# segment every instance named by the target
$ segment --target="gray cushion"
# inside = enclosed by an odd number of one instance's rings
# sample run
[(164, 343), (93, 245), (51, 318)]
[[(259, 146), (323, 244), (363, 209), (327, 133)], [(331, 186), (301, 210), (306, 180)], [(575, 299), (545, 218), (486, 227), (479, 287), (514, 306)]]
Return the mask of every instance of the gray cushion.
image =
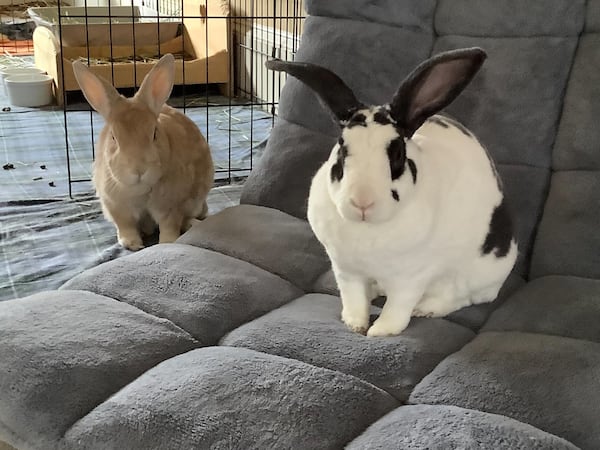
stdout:
[(160, 362), (195, 348), (198, 344), (191, 336), (167, 320), (154, 317), (124, 303), (88, 292), (78, 291), (43, 292), (24, 299), (2, 302), (0, 312), (0, 438), (22, 448), (50, 449), (70, 426), (120, 389)]
[(585, 0), (535, 0), (528, 2), (527, 7), (523, 7), (523, 2), (519, 0), (490, 1), (472, 0), (439, 0), (435, 21), (436, 31), (440, 34), (465, 34), (477, 36), (517, 37), (526, 36), (570, 36), (577, 35), (582, 28), (585, 17)]
[(275, 209), (246, 205), (229, 208), (196, 224), (176, 242), (200, 247), (219, 252), (246, 261), (275, 274), (295, 284), (303, 289), (309, 289), (330, 264), (324, 250), (312, 232), (307, 222), (288, 215)]
[(516, 332), (487, 332), (479, 335), (461, 350), (447, 358), (418, 384), (409, 399), (410, 403), (439, 404), (453, 405), (508, 416), (564, 438), (584, 449), (600, 449), (600, 434), (597, 427), (600, 416), (600, 391), (597, 384), (600, 379), (600, 344), (576, 339)]
[(585, 27), (587, 32), (600, 32), (600, 0), (587, 0), (587, 11)]
[(473, 450), (485, 449), (490, 450), (574, 450), (578, 448), (564, 440), (526, 424), (502, 416), (450, 406), (415, 405), (397, 408), (369, 427), (363, 434), (348, 445), (346, 450), (446, 450), (450, 449)]
[[(243, 204), (260, 205), (280, 210), (299, 218), (306, 218), (307, 196), (312, 178), (320, 166), (327, 158), (336, 140), (334, 137), (310, 130), (302, 126), (291, 123), (279, 118), (276, 124), (270, 133), (267, 148), (256, 168), (252, 171), (244, 185), (240, 201)], [(273, 172), (280, 175), (276, 178), (272, 177)]]
[(440, 37), (436, 42), (434, 52), (479, 45), (488, 53), (488, 58), (472, 83), (447, 109), (450, 113), (464, 122), (475, 132), (497, 162), (507, 164), (520, 164), (536, 167), (549, 168), (551, 164), (551, 155), (562, 104), (562, 95), (566, 86), (571, 62), (577, 47), (577, 37), (535, 37), (523, 39), (489, 38), (450, 35)]
[[(333, 21), (329, 18), (312, 16), (305, 20), (302, 46), (298, 51), (296, 59), (322, 65), (336, 72), (355, 93), (358, 99), (367, 103), (382, 104), (390, 101), (401, 81), (415, 66), (428, 56), (434, 40), (430, 32), (411, 27), (393, 27), (359, 20), (337, 19)], [(318, 101), (314, 92), (294, 78), (288, 77), (280, 100), (279, 115), (288, 121), (328, 135), (337, 136), (339, 129), (332, 119), (330, 113)], [(360, 35), (361, 39), (348, 39), (351, 34)], [(403, 52), (397, 52), (398, 42), (402, 42)], [(354, 64), (355, 60), (360, 60), (362, 64)], [(351, 61), (348, 55), (352, 55)]]
[(175, 244), (163, 244), (102, 265), (81, 274), (64, 285), (62, 289), (84, 289), (123, 301), (151, 314), (168, 319), (192, 335), (203, 345), (213, 345), (228, 331), (301, 295), (301, 290), (283, 279), (246, 262), (217, 253), (187, 245)]
[(360, 21), (403, 26), (407, 28), (413, 28), (431, 30), (433, 25), (433, 19), (437, 0), (423, 0), (416, 3), (408, 2), (400, 2), (396, 0), (383, 0), (376, 2), (369, 0), (358, 0), (350, 2), (343, 0), (330, 0), (326, 1), (306, 0), (305, 5), (307, 13), (314, 16), (338, 17), (349, 18)]
[(540, 223), (532, 260), (531, 277), (538, 277), (546, 275), (569, 275), (594, 278), (600, 278), (600, 235), (598, 228), (600, 217), (600, 171), (561, 171), (553, 175), (543, 217)]
[[(239, 346), (300, 360), (318, 366), (336, 370), (361, 378), (387, 391), (401, 401), (405, 401), (415, 384), (439, 362), (446, 356), (460, 348), (474, 336), (472, 331), (443, 319), (413, 319), (407, 329), (400, 336), (384, 338), (370, 338), (350, 331), (340, 320), (341, 304), (339, 298), (320, 294), (313, 294), (300, 298), (233, 331), (222, 340), (222, 345)], [(378, 314), (380, 309), (373, 307), (372, 314)]]
[(549, 334), (593, 341), (600, 344), (600, 327), (598, 321), (600, 314), (600, 280), (593, 280), (580, 278), (559, 276), (550, 276), (536, 279), (526, 285), (494, 312), (484, 327), (483, 331), (518, 331)]
[[(559, 170), (587, 170), (591, 169), (600, 170), (600, 153), (599, 149), (600, 135), (600, 129), (597, 125), (600, 114), (600, 85), (598, 81), (598, 74), (600, 70), (600, 34), (589, 34), (581, 37), (564, 101), (563, 113), (557, 135), (553, 166)], [(596, 4), (599, 12), (595, 16), (598, 22), (598, 31), (600, 31), (600, 1), (588, 1), (589, 6)]]
[[(481, 72), (446, 111), (474, 130), (497, 163), (514, 216), (521, 255), (497, 302), (461, 310), (443, 319), (418, 319), (399, 337), (372, 339), (350, 333), (339, 320), (340, 299), (314, 293), (337, 293), (326, 255), (304, 219), (310, 179), (327, 156), (340, 130), (309, 88), (289, 76), (282, 94), (278, 120), (264, 154), (246, 184), (240, 205), (193, 226), (176, 244), (159, 246), (84, 274), (67, 284), (115, 298), (66, 289), (0, 305), (0, 439), (25, 448), (211, 448), (342, 448), (353, 440), (352, 448), (443, 448), (453, 441), (457, 447), (569, 448), (568, 440), (585, 450), (600, 449), (600, 348), (598, 322), (600, 175), (598, 136), (600, 0), (307, 0), (308, 18), (295, 60), (321, 64), (336, 71), (366, 103), (386, 103), (403, 77), (425, 58), (442, 50), (475, 45), (484, 47), (490, 55)], [(379, 420), (408, 397), (412, 403)], [(475, 335), (489, 316), (484, 332)], [(196, 349), (220, 341), (221, 346)]]
[(518, 273), (526, 277), (529, 271), (532, 252), (537, 229), (544, 207), (544, 197), (547, 191), (551, 173), (546, 169), (522, 165), (500, 164), (498, 170), (504, 182), (504, 191), (509, 201), (509, 209), (512, 214), (513, 224), (518, 244), (519, 252), (515, 268)]
[(173, 358), (157, 366), (109, 399), (73, 426), (65, 436), (65, 448), (149, 450), (154, 449), (267, 449), (300, 448), (339, 449), (374, 421), (398, 405), (391, 396), (369, 384), (347, 375), (298, 362), (247, 350), (222, 347), (208, 347)]

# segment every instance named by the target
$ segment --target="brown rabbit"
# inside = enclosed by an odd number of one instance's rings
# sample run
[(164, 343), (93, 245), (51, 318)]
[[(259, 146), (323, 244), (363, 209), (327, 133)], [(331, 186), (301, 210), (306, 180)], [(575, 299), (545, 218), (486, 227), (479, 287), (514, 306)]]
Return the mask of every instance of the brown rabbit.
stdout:
[(106, 218), (115, 224), (120, 245), (132, 250), (137, 250), (143, 247), (140, 231), (150, 234), (158, 223), (160, 243), (174, 242), (188, 228), (194, 218), (204, 218), (207, 213), (206, 197), (214, 182), (214, 169), (209, 146), (195, 123), (185, 115), (165, 104), (170, 95), (174, 81), (174, 56), (166, 53), (145, 77), (138, 92), (131, 98), (122, 97), (113, 86), (103, 79), (93, 74), (86, 65), (79, 61), (73, 62), (75, 76), (89, 104), (104, 117), (106, 123), (100, 134), (93, 171), (93, 181)]

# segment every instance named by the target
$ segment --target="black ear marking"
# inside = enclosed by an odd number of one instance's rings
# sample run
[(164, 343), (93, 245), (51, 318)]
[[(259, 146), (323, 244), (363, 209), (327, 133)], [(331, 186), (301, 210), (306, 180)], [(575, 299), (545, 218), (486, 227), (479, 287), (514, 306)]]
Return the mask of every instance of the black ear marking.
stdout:
[(348, 155), (348, 150), (344, 145), (340, 145), (337, 154), (337, 160), (331, 168), (330, 175), (331, 182), (339, 182), (342, 180), (344, 173), (344, 164), (345, 160)]
[(391, 191), (392, 197), (393, 197), (395, 201), (399, 202), (399, 195), (396, 189), (392, 189)]
[(416, 184), (417, 180), (417, 167), (413, 160), (409, 158), (407, 159), (407, 163), (413, 179), (413, 184)]
[(489, 230), (481, 249), (483, 255), (493, 253), (498, 258), (504, 257), (508, 254), (513, 238), (513, 227), (511, 218), (505, 198), (503, 198), (500, 204), (493, 211), (490, 221)]
[(479, 48), (469, 48), (450, 51), (439, 54), (423, 62), (404, 79), (390, 104), (390, 112), (392, 117), (405, 131), (405, 137), (410, 138), (426, 119), (449, 105), (464, 89), (474, 77), (487, 57), (485, 52)]
[(346, 123), (345, 127), (347, 128), (351, 128), (355, 126), (361, 126), (366, 127), (366, 116), (362, 113), (358, 112), (354, 114), (353, 114), (349, 121)]
[(288, 62), (277, 59), (266, 61), (265, 65), (268, 69), (276, 71), (284, 71), (298, 79), (311, 88), (328, 107), (339, 121), (344, 122), (350, 119), (350, 118), (355, 111), (365, 107), (362, 103), (358, 101), (353, 92), (344, 82), (341, 78), (331, 71), (327, 69), (314, 64), (303, 62)]
[(382, 125), (392, 124), (393, 123), (391, 118), (388, 112), (383, 108), (381, 108), (373, 114), (373, 121)]
[(387, 153), (389, 161), (391, 173), (392, 180), (396, 180), (403, 174), (405, 169), (406, 151), (404, 139), (401, 137), (397, 137), (399, 138), (394, 139), (388, 144)]

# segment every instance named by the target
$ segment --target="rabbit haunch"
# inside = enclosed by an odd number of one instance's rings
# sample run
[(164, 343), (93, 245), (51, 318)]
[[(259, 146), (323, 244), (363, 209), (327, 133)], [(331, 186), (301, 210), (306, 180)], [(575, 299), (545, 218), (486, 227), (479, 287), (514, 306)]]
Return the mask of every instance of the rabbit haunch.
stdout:
[(206, 197), (213, 184), (214, 170), (210, 150), (206, 141), (195, 123), (185, 115), (165, 104), (172, 90), (174, 79), (174, 57), (167, 53), (144, 78), (139, 90), (132, 99), (123, 97), (106, 81), (92, 73), (88, 67), (80, 62), (73, 63), (74, 74), (89, 104), (104, 117), (106, 123), (100, 134), (93, 171), (93, 181), (106, 218), (115, 224), (119, 241), (123, 246), (133, 250), (143, 247), (142, 234), (151, 234), (158, 224), (160, 243), (174, 242), (190, 225), (194, 218), (203, 218), (207, 213)]
[[(367, 106), (357, 100), (350, 88), (333, 72), (313, 64), (275, 60), (268, 63), (270, 68), (287, 72), (312, 88), (331, 111), (341, 127), (341, 136), (328, 158), (313, 178), (308, 201), (308, 220), (315, 234), (327, 251), (340, 292), (342, 303), (342, 319), (352, 330), (373, 336), (396, 335), (408, 326), (411, 316), (440, 317), (468, 305), (493, 301), (516, 261), (517, 250), (508, 209), (494, 164), (473, 133), (458, 122), (437, 113), (453, 101), (469, 83), (484, 62), (486, 55), (480, 48), (450, 51), (433, 57), (418, 66), (401, 84), (389, 105)], [(378, 319), (369, 327), (369, 307), (374, 287), (388, 297)]]

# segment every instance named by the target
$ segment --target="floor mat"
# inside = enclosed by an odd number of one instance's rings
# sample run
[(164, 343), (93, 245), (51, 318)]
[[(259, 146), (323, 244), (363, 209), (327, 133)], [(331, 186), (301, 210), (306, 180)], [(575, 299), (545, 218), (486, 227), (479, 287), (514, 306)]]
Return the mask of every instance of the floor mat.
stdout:
[[(93, 191), (90, 181), (93, 158), (93, 146), (104, 123), (101, 115), (87, 110), (87, 103), (70, 104), (66, 113), (59, 107), (26, 108), (10, 106), (4, 86), (0, 86), (0, 161), (5, 169), (0, 171), (0, 202), (19, 200), (55, 199), (69, 195), (69, 180), (78, 180), (71, 184), (73, 194), (89, 194)], [(185, 101), (185, 112), (198, 126), (209, 142), (216, 170), (215, 179), (222, 182), (233, 178), (246, 176), (262, 154), (273, 123), (273, 117), (258, 107), (244, 104), (238, 100), (216, 95), (202, 95), (189, 93), (184, 96), (175, 94), (169, 103), (177, 107)], [(17, 59), (0, 56), (0, 67)], [(19, 65), (26, 65), (32, 62), (26, 58), (18, 58)]]
[[(74, 276), (86, 269), (127, 254), (132, 253), (117, 244), (115, 227), (103, 218), (98, 200), (93, 197), (83, 197), (75, 200), (27, 201), (0, 203), (0, 296), (0, 301), (21, 297), (45, 290), (55, 289)], [(242, 187), (234, 185), (215, 188), (210, 192), (208, 200), (210, 214), (214, 214), (223, 209), (238, 203)]]

